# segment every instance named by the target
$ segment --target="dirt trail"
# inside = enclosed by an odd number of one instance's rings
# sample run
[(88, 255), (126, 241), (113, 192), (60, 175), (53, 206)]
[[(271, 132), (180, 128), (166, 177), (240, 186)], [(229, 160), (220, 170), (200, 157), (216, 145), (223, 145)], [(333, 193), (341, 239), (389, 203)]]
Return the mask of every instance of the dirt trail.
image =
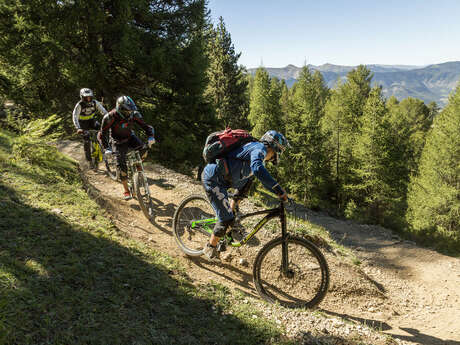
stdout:
[[(392, 234), (389, 230), (376, 226), (361, 225), (348, 221), (339, 220), (306, 209), (305, 215), (308, 220), (327, 229), (337, 241), (354, 250), (362, 262), (359, 267), (352, 265), (330, 253), (326, 254), (331, 270), (331, 285), (328, 294), (320, 305), (320, 310), (329, 315), (375, 327), (406, 343), (460, 345), (460, 259), (442, 255), (434, 251), (419, 247)], [(177, 206), (184, 197), (192, 193), (203, 193), (201, 185), (192, 179), (157, 165), (148, 165), (146, 169), (154, 199), (156, 214), (150, 223), (143, 215), (136, 200), (126, 201), (121, 200), (121, 185), (107, 178), (103, 166), (98, 173), (87, 169), (84, 175), (96, 196), (108, 210), (114, 223), (129, 235), (144, 241), (151, 246), (178, 258), (183, 262), (190, 277), (198, 283), (212, 280), (243, 291), (251, 296), (258, 297), (253, 285), (251, 269), (253, 256), (260, 247), (251, 247), (243, 253), (235, 249), (231, 252), (233, 259), (218, 265), (210, 264), (200, 258), (190, 259), (183, 256), (172, 237), (172, 217)], [(65, 140), (58, 145), (59, 150), (80, 162), (83, 158), (81, 144)], [(243, 256), (249, 261), (249, 267), (241, 266), (238, 259)], [(267, 242), (259, 236), (261, 244)]]

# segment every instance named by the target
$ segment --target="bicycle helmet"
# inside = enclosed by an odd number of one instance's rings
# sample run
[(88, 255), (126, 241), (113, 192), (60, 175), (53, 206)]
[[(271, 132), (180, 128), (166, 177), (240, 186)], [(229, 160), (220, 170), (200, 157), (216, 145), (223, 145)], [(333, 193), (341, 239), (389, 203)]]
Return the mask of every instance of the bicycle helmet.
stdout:
[[(91, 89), (87, 88), (82, 88), (80, 91), (80, 97), (81, 101), (90, 102), (94, 96), (93, 91)], [(88, 100), (85, 98), (90, 97), (90, 99)]]
[(117, 99), (116, 104), (116, 110), (121, 117), (125, 119), (127, 119), (133, 112), (137, 110), (137, 108), (133, 100), (128, 96), (121, 96)]
[(261, 137), (260, 141), (264, 143), (273, 149), (275, 153), (273, 159), (271, 160), (273, 164), (277, 164), (279, 160), (281, 155), (287, 147), (291, 147), (288, 141), (283, 134), (280, 133), (274, 130), (269, 130)]

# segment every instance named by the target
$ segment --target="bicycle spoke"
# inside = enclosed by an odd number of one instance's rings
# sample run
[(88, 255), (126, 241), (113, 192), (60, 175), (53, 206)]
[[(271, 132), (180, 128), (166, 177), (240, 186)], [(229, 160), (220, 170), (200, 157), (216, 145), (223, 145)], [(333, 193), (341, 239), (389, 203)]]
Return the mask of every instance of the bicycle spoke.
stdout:
[(285, 269), (282, 264), (282, 244), (283, 240), (279, 238), (268, 243), (261, 251), (256, 259), (254, 270), (254, 274), (256, 283), (256, 287), (261, 295), (265, 298), (271, 301), (277, 301), (286, 306), (304, 306), (311, 307), (319, 303), (326, 293), (329, 279), (327, 264), (322, 255), (316, 247), (308, 241), (298, 238), (288, 238), (288, 247), (289, 259)]
[(137, 197), (138, 201), (143, 212), (147, 219), (151, 219), (154, 215), (153, 204), (150, 197), (149, 186), (144, 175), (142, 171), (140, 171), (135, 174), (134, 178), (135, 186), (135, 190)]
[(192, 226), (193, 222), (206, 219), (211, 219), (215, 218), (215, 213), (207, 199), (201, 196), (194, 196), (183, 201), (177, 210), (174, 219), (174, 234), (177, 242), (182, 250), (189, 255), (201, 255), (202, 250), (210, 235), (206, 230), (202, 224), (196, 224)]

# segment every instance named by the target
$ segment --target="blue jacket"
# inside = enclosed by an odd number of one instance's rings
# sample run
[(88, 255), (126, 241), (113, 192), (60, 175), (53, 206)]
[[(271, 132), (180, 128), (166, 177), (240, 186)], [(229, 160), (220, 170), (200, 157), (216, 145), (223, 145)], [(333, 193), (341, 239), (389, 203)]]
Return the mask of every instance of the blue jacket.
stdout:
[[(281, 194), (282, 190), (276, 180), (268, 172), (263, 163), (264, 159), (267, 154), (267, 150), (264, 144), (260, 142), (251, 142), (230, 152), (227, 156), (227, 163), (231, 178), (231, 187), (241, 190), (251, 178), (253, 175), (259, 179), (266, 189), (276, 194)], [(222, 164), (213, 164), (211, 163), (206, 166), (203, 171), (203, 179), (208, 180), (215, 178), (222, 180), (223, 171)]]

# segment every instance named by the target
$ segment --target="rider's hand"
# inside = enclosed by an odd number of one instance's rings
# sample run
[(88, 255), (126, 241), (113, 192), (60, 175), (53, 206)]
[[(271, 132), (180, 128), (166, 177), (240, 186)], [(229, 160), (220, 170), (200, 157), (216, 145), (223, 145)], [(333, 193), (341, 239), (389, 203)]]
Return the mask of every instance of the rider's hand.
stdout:
[(77, 130), (77, 134), (81, 135), (82, 134), (84, 133), (84, 130), (80, 128), (78, 129)]
[(288, 196), (285, 190), (278, 184), (277, 184), (273, 187), (273, 191), (277, 194), (278, 198), (284, 202), (286, 202), (288, 200)]
[(154, 137), (149, 137), (148, 140), (148, 144), (149, 148), (154, 144), (155, 144), (156, 141)]
[(282, 202), (287, 202), (288, 200), (288, 196), (286, 192), (284, 192), (284, 194), (278, 196), (280, 200), (284, 201)]

